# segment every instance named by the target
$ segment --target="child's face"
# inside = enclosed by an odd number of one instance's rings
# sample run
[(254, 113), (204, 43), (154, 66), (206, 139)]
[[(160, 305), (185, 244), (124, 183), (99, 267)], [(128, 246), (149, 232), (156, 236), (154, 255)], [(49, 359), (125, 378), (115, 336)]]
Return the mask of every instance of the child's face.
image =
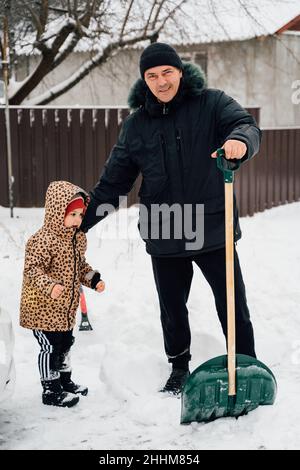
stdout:
[(80, 209), (76, 209), (69, 213), (67, 215), (64, 220), (64, 223), (65, 227), (70, 228), (79, 228), (82, 222), (84, 214), (84, 210), (82, 208)]

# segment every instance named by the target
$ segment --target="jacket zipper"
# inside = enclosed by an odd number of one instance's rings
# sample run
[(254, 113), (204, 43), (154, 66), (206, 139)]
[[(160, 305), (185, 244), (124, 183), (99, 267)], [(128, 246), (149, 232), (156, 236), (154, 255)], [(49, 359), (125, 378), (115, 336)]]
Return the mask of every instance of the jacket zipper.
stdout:
[(76, 230), (72, 238), (72, 242), (74, 259), (74, 271), (72, 289), (72, 293), (71, 302), (68, 311), (67, 317), (68, 325), (68, 329), (70, 329), (70, 315), (69, 317), (71, 307), (74, 299), (75, 282), (76, 276)]
[(167, 115), (168, 113), (168, 108), (165, 102), (163, 105), (163, 115)]
[(182, 146), (180, 132), (177, 128), (176, 131), (176, 147), (179, 158), (179, 162), (181, 177), (182, 185), (184, 191), (184, 168), (182, 150)]
[[(182, 149), (182, 140), (179, 129), (176, 129), (176, 146), (179, 162), (181, 182), (182, 186), (182, 190), (183, 194), (182, 193), (183, 200), (184, 202), (185, 184), (185, 180), (184, 165)], [(181, 249), (184, 249), (186, 240), (184, 234), (182, 238), (180, 241)]]
[(162, 149), (162, 165), (164, 173), (166, 174), (166, 143), (163, 134), (160, 134), (161, 145)]

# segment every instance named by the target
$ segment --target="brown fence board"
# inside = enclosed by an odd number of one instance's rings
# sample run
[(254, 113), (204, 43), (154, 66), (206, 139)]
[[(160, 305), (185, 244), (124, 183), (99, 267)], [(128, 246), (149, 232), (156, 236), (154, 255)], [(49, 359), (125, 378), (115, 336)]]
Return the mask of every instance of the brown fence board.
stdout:
[(274, 165), (273, 163), (274, 179), (274, 197), (273, 195), (274, 201), (274, 206), (277, 206), (281, 204), (281, 182), (280, 184), (281, 176), (281, 164), (280, 160), (281, 154), (281, 137), (279, 132), (276, 132), (274, 138), (274, 152), (273, 157)]
[[(264, 211), (266, 207), (267, 195), (267, 182), (268, 168), (268, 164), (267, 153), (260, 153), (256, 161), (257, 163), (257, 179), (259, 188), (258, 197), (258, 201), (257, 210), (260, 212)], [(265, 137), (263, 133), (262, 141), (263, 143)]]
[(45, 121), (44, 128), (44, 143), (46, 144), (44, 148), (45, 164), (45, 178), (47, 186), (51, 181), (57, 180), (57, 170), (56, 149), (55, 140), (56, 136), (55, 123), (55, 113), (54, 109), (47, 109), (44, 117)]
[(294, 174), (295, 170), (295, 162), (294, 141), (294, 133), (292, 129), (287, 130), (288, 136), (288, 147), (289, 145), (288, 154), (287, 169), (288, 173), (287, 178), (288, 191), (287, 194), (288, 202), (290, 203), (294, 201), (295, 199), (295, 184), (294, 186), (295, 180)]
[(267, 161), (267, 195), (266, 208), (271, 208), (274, 203), (274, 180), (275, 182), (273, 165), (274, 155), (274, 142), (273, 133), (268, 131), (264, 131), (265, 140), (263, 142), (263, 154)]
[[(11, 136), (12, 158), (12, 163), (14, 180), (13, 191), (19, 193), (19, 182), (22, 176), (20, 173), (20, 168), (19, 164), (20, 160), (20, 153), (19, 130), (20, 125), (19, 120), (19, 116), (21, 116), (21, 110), (13, 109), (10, 112), (10, 120)], [(15, 197), (14, 201), (17, 206)]]
[(20, 173), (18, 181), (16, 181), (19, 187), (19, 205), (26, 207), (30, 207), (35, 199), (35, 191), (33, 187), (32, 180), (32, 135), (30, 125), (30, 109), (23, 109), (21, 113), (21, 124), (19, 135), (19, 171)]
[(68, 124), (68, 109), (61, 109), (59, 113), (59, 121), (57, 124), (57, 132), (59, 145), (60, 165), (60, 178), (63, 180), (68, 180), (70, 173), (70, 166), (71, 162), (69, 162), (70, 146), (70, 135), (69, 137), (70, 130)]
[(85, 189), (91, 189), (94, 184), (94, 160), (93, 137), (93, 113), (92, 109), (84, 109), (84, 118), (82, 124), (82, 158), (84, 166), (84, 173), (85, 177), (84, 181)]
[(300, 199), (300, 132), (295, 132), (295, 199), (296, 201)]
[(45, 172), (45, 164), (46, 160), (44, 156), (43, 149), (44, 130), (43, 125), (43, 117), (41, 109), (33, 109), (34, 117), (34, 124), (31, 128), (32, 138), (32, 180), (35, 191), (33, 205), (38, 206), (44, 204), (45, 194), (46, 189)]
[(0, 205), (7, 206), (9, 205), (8, 196), (8, 174), (7, 161), (6, 138), (5, 113), (4, 109), (0, 109)]
[(248, 214), (249, 208), (248, 199), (248, 195), (250, 188), (249, 188), (248, 167), (250, 163), (251, 162), (247, 162), (247, 169), (246, 166), (243, 167), (239, 170), (241, 178), (241, 189), (240, 196), (241, 206), (240, 213), (241, 211), (241, 216), (245, 216)]
[(70, 181), (74, 182), (74, 184), (80, 185), (82, 181), (82, 164), (81, 160), (84, 157), (81, 155), (80, 140), (80, 113), (73, 109), (72, 108), (70, 115), (71, 115), (70, 126), (70, 143), (71, 151), (69, 157), (69, 163)]
[(286, 203), (288, 199), (288, 186), (287, 182), (288, 172), (288, 140), (287, 131), (285, 128), (282, 133), (282, 138), (280, 144), (280, 169), (281, 174), (280, 181), (280, 200), (282, 204)]
[(241, 178), (239, 173), (238, 173), (235, 178), (234, 183), (234, 190), (236, 198), (236, 201), (239, 209), (239, 213), (241, 216), (241, 207), (240, 203), (241, 197)]
[(254, 159), (252, 161), (248, 162), (247, 168), (245, 168), (245, 171), (248, 172), (249, 187), (248, 196), (248, 210), (247, 215), (252, 216), (257, 210), (256, 202), (257, 196), (257, 184), (256, 171), (257, 161), (258, 160)]
[(94, 117), (94, 152), (95, 150), (94, 157), (94, 184), (96, 183), (107, 158), (109, 153), (107, 139), (105, 123), (105, 109), (96, 109)]
[(117, 140), (119, 132), (119, 124), (118, 109), (108, 109), (107, 112), (107, 125), (106, 129), (107, 137), (107, 146), (108, 154), (110, 153)]

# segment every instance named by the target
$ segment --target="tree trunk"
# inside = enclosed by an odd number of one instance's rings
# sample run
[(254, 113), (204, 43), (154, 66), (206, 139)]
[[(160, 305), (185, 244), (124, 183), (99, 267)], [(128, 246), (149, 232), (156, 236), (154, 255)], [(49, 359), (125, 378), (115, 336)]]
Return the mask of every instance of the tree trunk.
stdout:
[(9, 105), (17, 105), (21, 104), (26, 97), (34, 90), (45, 76), (50, 72), (53, 62), (53, 55), (49, 53), (49, 56), (44, 56), (43, 58), (33, 73), (28, 78), (28, 79), (20, 89), (14, 94), (9, 101)]

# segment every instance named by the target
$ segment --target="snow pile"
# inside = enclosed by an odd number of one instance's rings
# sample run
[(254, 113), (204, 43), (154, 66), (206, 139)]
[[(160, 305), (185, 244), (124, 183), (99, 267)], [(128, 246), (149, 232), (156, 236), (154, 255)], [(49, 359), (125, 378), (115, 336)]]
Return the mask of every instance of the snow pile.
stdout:
[[(255, 331), (258, 358), (271, 368), (278, 380), (278, 396), (274, 406), (257, 408), (246, 417), (221, 419), (209, 424), (180, 425), (180, 400), (158, 393), (168, 376), (170, 370), (164, 355), (158, 304), (151, 268), (151, 260), (136, 232), (137, 208), (121, 209), (119, 223), (128, 213), (131, 239), (111, 239), (114, 230), (108, 230), (117, 223), (113, 215), (90, 231), (87, 260), (102, 273), (108, 289), (102, 295), (85, 289), (89, 316), (93, 329), (90, 333), (75, 331), (76, 341), (73, 349), (72, 358), (75, 380), (89, 387), (89, 395), (80, 399), (79, 405), (71, 409), (60, 409), (42, 405), (37, 363), (38, 345), (31, 332), (17, 326), (25, 240), (42, 225), (43, 209), (15, 209), (15, 219), (9, 219), (9, 209), (0, 208), (0, 305), (13, 316), (15, 338), (16, 390), (11, 400), (0, 404), (0, 449), (264, 449), (299, 449), (300, 421), (299, 395), (300, 379), (300, 288), (300, 255), (297, 235), (300, 231), (300, 202), (267, 211), (240, 221), (245, 237), (237, 244)], [(225, 353), (225, 346), (210, 290), (196, 266), (189, 302), (190, 319), (192, 331), (192, 353), (191, 370), (207, 359)]]

